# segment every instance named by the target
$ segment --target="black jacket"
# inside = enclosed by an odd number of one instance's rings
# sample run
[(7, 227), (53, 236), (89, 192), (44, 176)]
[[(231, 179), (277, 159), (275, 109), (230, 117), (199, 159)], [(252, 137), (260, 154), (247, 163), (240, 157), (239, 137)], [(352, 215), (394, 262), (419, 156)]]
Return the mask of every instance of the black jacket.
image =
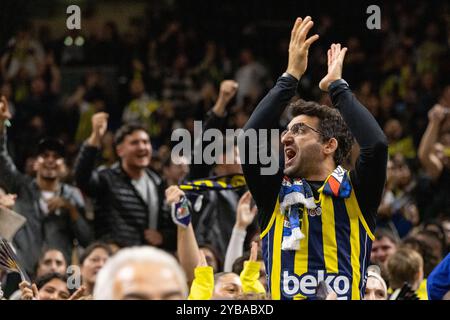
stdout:
[(28, 273), (33, 274), (39, 258), (44, 248), (53, 248), (61, 250), (68, 262), (70, 262), (72, 253), (74, 239), (77, 239), (81, 246), (87, 246), (93, 238), (91, 227), (84, 217), (85, 209), (84, 201), (80, 191), (75, 187), (65, 184), (60, 185), (59, 195), (63, 198), (71, 202), (77, 209), (79, 213), (79, 217), (76, 221), (72, 221), (69, 214), (66, 210), (59, 210), (57, 214), (52, 214), (46, 215), (41, 212), (39, 205), (39, 200), (41, 196), (41, 191), (33, 178), (18, 171), (13, 161), (8, 153), (6, 145), (6, 133), (0, 135), (0, 184), (10, 193), (18, 194), (14, 209), (18, 213), (25, 217), (27, 220), (24, 226), (18, 231), (13, 240), (14, 245), (21, 263)]
[[(95, 214), (94, 223), (95, 237), (100, 240), (114, 243), (122, 247), (148, 244), (144, 237), (144, 230), (149, 228), (149, 207), (144, 201), (131, 182), (130, 178), (123, 170), (120, 163), (116, 163), (109, 168), (101, 167), (94, 169), (96, 159), (99, 153), (100, 149), (84, 144), (81, 149), (75, 164), (75, 180), (80, 189), (93, 200)], [(173, 252), (176, 247), (176, 229), (170, 218), (170, 211), (164, 207), (164, 186), (160, 177), (154, 172), (147, 168), (146, 172), (157, 191), (152, 196), (157, 197), (158, 208), (156, 213), (158, 217), (158, 224), (157, 229), (163, 236), (162, 248)]]
[[(240, 190), (227, 190), (200, 192), (203, 196), (202, 206), (199, 211), (194, 213), (193, 220), (193, 224), (197, 240), (201, 244), (210, 244), (216, 249), (223, 259), (225, 255), (236, 219), (236, 211), (239, 200), (242, 195), (246, 190), (241, 188)], [(207, 115), (202, 129), (204, 133), (207, 129), (217, 129), (224, 133), (226, 126), (226, 117), (220, 117), (210, 110)], [(209, 165), (204, 162), (196, 164), (191, 160), (189, 179), (196, 179), (205, 178), (213, 174), (213, 166)], [(248, 239), (256, 230), (256, 221), (248, 228)], [(194, 148), (193, 153), (195, 158), (195, 153), (199, 151), (203, 153), (203, 149), (207, 144), (203, 143), (201, 148)], [(197, 144), (202, 142), (199, 136), (195, 142)]]

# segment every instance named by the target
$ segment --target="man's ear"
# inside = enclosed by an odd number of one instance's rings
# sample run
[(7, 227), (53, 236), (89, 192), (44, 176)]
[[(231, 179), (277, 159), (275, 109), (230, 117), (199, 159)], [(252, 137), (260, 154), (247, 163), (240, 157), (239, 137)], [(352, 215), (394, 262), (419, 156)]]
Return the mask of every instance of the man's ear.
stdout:
[(117, 154), (119, 158), (121, 158), (123, 154), (123, 147), (122, 143), (121, 143), (117, 145), (115, 149), (116, 149), (116, 154)]
[(327, 155), (334, 153), (337, 150), (338, 146), (338, 142), (335, 138), (331, 138), (325, 143), (324, 148), (324, 153)]

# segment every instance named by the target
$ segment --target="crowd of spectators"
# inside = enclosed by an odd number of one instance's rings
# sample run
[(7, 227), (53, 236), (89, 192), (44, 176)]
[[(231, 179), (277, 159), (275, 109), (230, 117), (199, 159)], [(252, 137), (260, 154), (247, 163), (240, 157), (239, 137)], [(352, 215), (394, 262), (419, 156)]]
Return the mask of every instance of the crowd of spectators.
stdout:
[[(104, 264), (119, 248), (140, 245), (149, 245), (177, 255), (184, 270), (198, 266), (180, 253), (180, 230), (171, 222), (169, 206), (164, 199), (164, 189), (185, 180), (241, 172), (238, 164), (212, 167), (193, 165), (170, 158), (172, 130), (183, 127), (193, 133), (195, 120), (202, 121), (205, 128), (242, 128), (260, 99), (266, 94), (286, 66), (290, 20), (278, 28), (269, 29), (260, 21), (242, 18), (235, 24), (243, 28), (227, 36), (219, 23), (205, 27), (169, 10), (150, 5), (145, 20), (132, 21), (121, 33), (114, 21), (105, 22), (100, 32), (89, 34), (81, 30), (68, 31), (64, 38), (52, 38), (49, 28), (33, 29), (32, 24), (20, 26), (0, 55), (0, 93), (9, 107), (10, 116), (3, 109), (0, 116), (12, 124), (1, 128), (0, 182), (5, 194), (0, 196), (0, 204), (25, 216), (28, 220), (13, 242), (28, 273), (34, 276), (36, 287), (20, 284), (22, 299), (67, 299), (73, 292), (67, 288), (64, 269), (69, 265), (80, 265), (82, 284), (75, 296), (95, 295), (95, 278)], [(380, 266), (369, 270), (366, 296), (385, 299), (407, 282), (421, 299), (441, 299), (447, 292), (431, 297), (426, 288), (426, 279), (448, 254), (450, 245), (450, 9), (448, 4), (422, 2), (416, 6), (400, 2), (384, 4), (381, 30), (354, 30), (338, 27), (342, 23), (331, 13), (317, 11), (315, 19), (320, 41), (311, 48), (309, 67), (298, 88), (300, 97), (331, 105), (327, 95), (321, 93), (317, 85), (326, 67), (326, 50), (337, 37), (348, 47), (344, 76), (363, 105), (369, 109), (385, 132), (389, 142), (389, 156), (386, 186), (378, 214), (376, 239), (372, 248), (372, 263)], [(258, 228), (245, 191), (207, 191), (192, 201), (202, 203), (201, 208), (194, 208), (192, 223), (199, 249), (204, 255), (205, 263), (214, 269), (216, 286), (210, 298), (253, 298), (242, 294), (252, 292), (244, 273), (251, 267), (243, 261), (260, 261), (250, 250), (252, 241), (258, 237)], [(177, 263), (160, 251), (128, 249), (111, 258), (118, 269), (125, 268), (127, 254), (137, 277), (146, 264), (159, 260), (159, 268), (171, 267), (176, 279), (173, 290), (163, 294), (155, 293), (142, 297), (187, 298), (186, 278), (173, 266)], [(18, 289), (18, 278), (0, 273), (0, 280), (8, 297)], [(113, 293), (100, 293), (99, 298), (140, 298), (119, 290)], [(105, 272), (126, 287), (125, 273), (109, 268)], [(70, 86), (63, 81), (73, 70), (79, 70), (80, 82)], [(58, 175), (55, 186), (42, 182), (50, 175)], [(189, 284), (197, 277), (197, 271), (186, 274)], [(140, 161), (149, 165), (144, 171), (134, 169)], [(116, 164), (119, 159), (130, 166), (120, 169)], [(139, 120), (141, 127), (125, 125)], [(148, 279), (148, 285), (152, 287), (157, 280)], [(262, 267), (260, 283), (264, 283), (264, 271)], [(121, 215), (128, 210), (134, 211), (128, 216)], [(280, 129), (287, 124), (287, 120), (280, 122)], [(131, 177), (122, 180), (124, 172)], [(116, 146), (130, 143), (119, 150)]]

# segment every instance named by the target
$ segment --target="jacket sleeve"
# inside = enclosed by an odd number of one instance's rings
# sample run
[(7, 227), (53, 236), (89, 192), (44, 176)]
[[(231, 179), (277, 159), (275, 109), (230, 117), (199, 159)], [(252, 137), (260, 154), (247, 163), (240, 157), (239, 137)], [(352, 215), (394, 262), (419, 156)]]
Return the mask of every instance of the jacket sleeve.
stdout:
[(375, 119), (365, 106), (360, 103), (354, 95), (345, 81), (341, 79), (332, 83), (329, 88), (329, 92), (333, 105), (338, 109), (351, 132), (358, 143), (360, 148), (360, 154), (356, 162), (355, 170), (351, 172), (351, 179), (355, 189), (355, 193), (364, 215), (371, 229), (375, 230), (377, 209), (380, 203), (386, 178), (386, 172), (388, 153), (388, 146), (387, 139), (382, 130)]
[(0, 184), (9, 190), (6, 192), (13, 193), (17, 193), (21, 185), (28, 182), (27, 176), (18, 171), (18, 170), (7, 150), (7, 144), (6, 127), (3, 132), (4, 133), (0, 133)]
[[(258, 143), (251, 143), (247, 137), (260, 132), (261, 129), (266, 130), (279, 129), (279, 120), (295, 93), (298, 81), (293, 76), (282, 76), (278, 79), (276, 84), (260, 102), (245, 125), (243, 134), (239, 135), (239, 148), (243, 172), (249, 189), (255, 201), (258, 208), (258, 219), (262, 232), (266, 228), (272, 215), (272, 212), (275, 206), (283, 175), (281, 168), (282, 167), (283, 155), (279, 156), (279, 150), (275, 150), (269, 141), (260, 141), (258, 138)], [(272, 161), (280, 160), (275, 172), (271, 174), (262, 174), (262, 169), (266, 167), (261, 162), (262, 157), (267, 157), (271, 152), (275, 152), (275, 158), (270, 157)], [(251, 157), (257, 158), (256, 164), (251, 161)]]
[(247, 234), (247, 230), (241, 230), (235, 227), (234, 226), (232, 233), (227, 249), (225, 257), (224, 268), (224, 272), (231, 272), (233, 264), (235, 260), (243, 255), (243, 250), (245, 239)]
[(214, 279), (213, 268), (210, 266), (199, 267), (195, 268), (195, 277), (192, 283), (190, 292), (188, 300), (210, 300), (213, 294), (214, 286)]
[(71, 223), (72, 230), (75, 237), (79, 242), (81, 246), (85, 247), (89, 245), (94, 239), (93, 231), (91, 226), (85, 217), (85, 204), (82, 195), (78, 189), (73, 189), (72, 200), (77, 209), (79, 214), (77, 219)]
[(257, 261), (244, 261), (244, 267), (240, 275), (240, 277), (242, 284), (244, 293), (266, 293), (263, 284), (259, 281), (260, 273), (260, 266), (261, 262)]
[[(203, 151), (203, 145), (202, 140), (203, 134), (195, 139), (194, 144), (193, 152), (191, 162), (189, 176), (190, 179), (196, 179), (208, 177), (214, 165), (207, 164), (203, 161), (200, 163), (194, 163), (194, 159), (198, 157), (202, 157)], [(207, 115), (202, 129), (203, 133), (207, 130), (212, 129), (217, 129), (224, 133), (225, 125), (225, 117), (221, 117), (217, 116), (214, 112), (210, 111)], [(200, 156), (195, 154), (201, 152)]]
[(430, 300), (441, 300), (446, 293), (450, 291), (450, 252), (435, 268), (430, 274), (427, 279), (427, 286), (428, 296)]
[(88, 144), (83, 144), (80, 150), (74, 166), (74, 177), (77, 185), (81, 190), (83, 192), (89, 196), (94, 197), (98, 194), (102, 194), (102, 185), (100, 177), (98, 172), (95, 168), (95, 162), (98, 154), (100, 150), (98, 148), (91, 146), (86, 145)]
[(161, 233), (163, 240), (162, 248), (169, 251), (176, 251), (177, 241), (177, 234), (176, 225), (172, 222), (170, 208), (163, 206), (160, 210), (160, 214), (158, 226), (158, 231)]

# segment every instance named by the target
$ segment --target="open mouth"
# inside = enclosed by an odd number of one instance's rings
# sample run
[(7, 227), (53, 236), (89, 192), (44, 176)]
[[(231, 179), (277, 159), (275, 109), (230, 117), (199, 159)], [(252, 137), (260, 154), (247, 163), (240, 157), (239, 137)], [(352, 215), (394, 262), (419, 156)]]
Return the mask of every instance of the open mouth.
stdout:
[(297, 154), (292, 148), (286, 148), (285, 151), (285, 165), (286, 167), (292, 165), (293, 162)]

